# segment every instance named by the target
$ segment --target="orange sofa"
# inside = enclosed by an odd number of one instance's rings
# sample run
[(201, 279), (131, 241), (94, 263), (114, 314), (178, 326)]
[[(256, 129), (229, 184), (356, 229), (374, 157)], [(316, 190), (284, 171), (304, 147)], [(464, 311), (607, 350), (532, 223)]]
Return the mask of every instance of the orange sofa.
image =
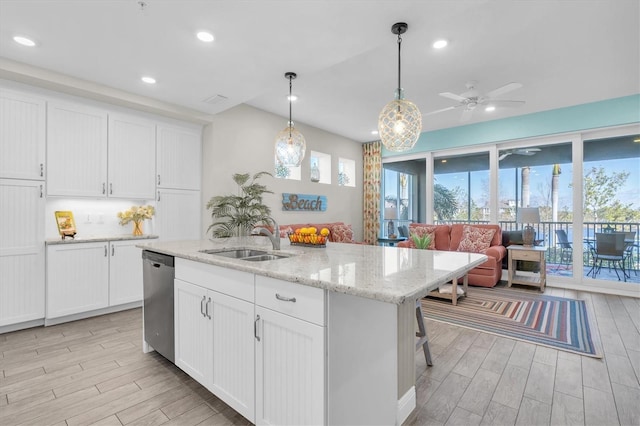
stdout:
[[(494, 229), (495, 233), (492, 238), (487, 249), (480, 251), (487, 256), (488, 260), (470, 271), (468, 275), (468, 284), (476, 286), (493, 287), (500, 281), (502, 273), (502, 260), (506, 254), (506, 250), (502, 243), (502, 231), (499, 225), (485, 224), (463, 225), (465, 224), (441, 225), (432, 225), (412, 223), (408, 226), (410, 234), (421, 227), (434, 227), (434, 232), (435, 240), (433, 249), (447, 251), (457, 251), (462, 239), (463, 235), (464, 226), (470, 226), (474, 228), (489, 229)], [(408, 240), (398, 243), (397, 247), (404, 247), (415, 248), (413, 241), (409, 238)]]

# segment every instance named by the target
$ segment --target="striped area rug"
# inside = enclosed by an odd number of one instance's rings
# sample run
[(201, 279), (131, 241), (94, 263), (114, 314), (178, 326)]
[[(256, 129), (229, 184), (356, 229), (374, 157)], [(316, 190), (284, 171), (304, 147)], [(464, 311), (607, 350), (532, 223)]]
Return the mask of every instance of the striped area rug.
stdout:
[(582, 355), (600, 358), (602, 352), (596, 335), (592, 334), (585, 301), (544, 295), (537, 293), (505, 288), (481, 288), (469, 287), (468, 295), (458, 300), (457, 306), (453, 306), (450, 301), (440, 299), (426, 298), (422, 300), (423, 315), (428, 319), (447, 323), (549, 347)]

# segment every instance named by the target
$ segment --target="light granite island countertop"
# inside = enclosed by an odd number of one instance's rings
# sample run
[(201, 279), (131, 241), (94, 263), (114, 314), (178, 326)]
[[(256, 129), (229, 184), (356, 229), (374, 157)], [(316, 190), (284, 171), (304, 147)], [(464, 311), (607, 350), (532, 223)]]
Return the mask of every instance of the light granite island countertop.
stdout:
[[(485, 254), (424, 250), (342, 243), (328, 243), (326, 248), (309, 247), (290, 245), (287, 239), (281, 239), (281, 251), (273, 251), (268, 237), (256, 237), (140, 243), (137, 247), (195, 261), (248, 272), (314, 287), (400, 305), (407, 299), (412, 301), (425, 296), (440, 285), (459, 277), (487, 260)], [(270, 253), (279, 253), (292, 256), (276, 260), (259, 262), (251, 262), (203, 253), (203, 250), (224, 250), (233, 248), (248, 248), (265, 250)]]
[[(459, 278), (487, 259), (480, 254), (336, 243), (328, 243), (326, 248), (293, 246), (281, 238), (281, 251), (274, 251), (268, 237), (255, 236), (242, 238), (140, 243), (137, 247), (175, 257), (175, 359), (178, 366), (254, 424), (401, 425), (415, 408), (416, 300), (454, 278)], [(289, 256), (280, 259), (256, 262), (207, 254), (204, 250), (222, 251), (238, 248), (250, 248)]]

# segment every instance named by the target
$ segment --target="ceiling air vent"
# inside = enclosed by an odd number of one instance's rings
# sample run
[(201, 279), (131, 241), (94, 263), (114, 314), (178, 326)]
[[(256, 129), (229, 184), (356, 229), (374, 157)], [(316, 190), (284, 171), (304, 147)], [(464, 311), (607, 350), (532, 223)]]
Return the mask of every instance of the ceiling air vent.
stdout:
[(203, 102), (214, 105), (225, 101), (229, 99), (225, 96), (218, 94), (207, 98), (203, 100)]

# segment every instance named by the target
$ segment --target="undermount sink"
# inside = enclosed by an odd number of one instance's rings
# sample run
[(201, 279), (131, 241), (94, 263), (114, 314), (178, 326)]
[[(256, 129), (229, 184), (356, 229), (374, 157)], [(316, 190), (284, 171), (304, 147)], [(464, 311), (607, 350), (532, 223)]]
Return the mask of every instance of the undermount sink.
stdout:
[(224, 257), (240, 259), (253, 256), (257, 256), (269, 254), (266, 251), (249, 249), (242, 249), (224, 250), (222, 251), (213, 249), (215, 250), (201, 250), (202, 253), (210, 254)]
[(219, 250), (212, 249), (207, 250), (202, 250), (199, 252), (218, 256), (237, 259), (256, 262), (262, 261), (275, 260), (290, 257), (290, 255), (284, 254), (273, 254), (263, 250), (245, 249)]
[(265, 254), (263, 255), (253, 256), (249, 257), (241, 258), (241, 260), (250, 261), (262, 261), (275, 260), (285, 258), (290, 256), (280, 255), (269, 254)]

